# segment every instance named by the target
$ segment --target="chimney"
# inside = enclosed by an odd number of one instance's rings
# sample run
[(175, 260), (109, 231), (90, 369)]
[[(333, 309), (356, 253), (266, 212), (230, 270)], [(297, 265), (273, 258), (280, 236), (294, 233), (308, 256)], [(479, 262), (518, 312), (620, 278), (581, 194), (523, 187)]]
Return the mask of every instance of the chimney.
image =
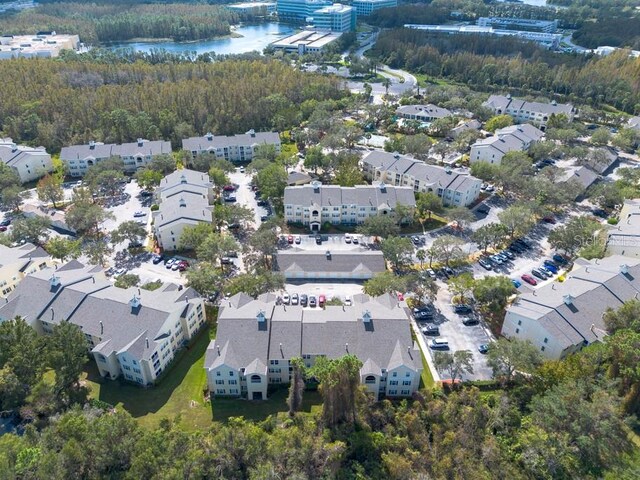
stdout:
[(143, 145), (143, 139), (138, 137), (137, 142), (138, 147), (142, 147)]
[(213, 134), (210, 132), (209, 131), (206, 135), (206, 137), (208, 141), (212, 141), (213, 139)]
[(140, 300), (138, 296), (134, 295), (130, 301), (129, 302), (130, 305), (132, 310), (133, 311), (141, 307), (141, 305)]
[(149, 346), (149, 341), (148, 336), (147, 338), (145, 338), (146, 347), (148, 350)]
[(563, 296), (563, 300), (566, 305), (572, 305), (575, 298), (572, 295), (568, 294)]
[(327, 249), (325, 256), (326, 254), (326, 259), (329, 260), (331, 260), (332, 256), (331, 258), (331, 252), (328, 250)]
[(349, 351), (348, 349), (349, 345), (348, 343), (345, 343), (345, 349), (348, 353)]
[(624, 264), (623, 264), (619, 266), (620, 273), (627, 275), (625, 274), (628, 274), (628, 265)]

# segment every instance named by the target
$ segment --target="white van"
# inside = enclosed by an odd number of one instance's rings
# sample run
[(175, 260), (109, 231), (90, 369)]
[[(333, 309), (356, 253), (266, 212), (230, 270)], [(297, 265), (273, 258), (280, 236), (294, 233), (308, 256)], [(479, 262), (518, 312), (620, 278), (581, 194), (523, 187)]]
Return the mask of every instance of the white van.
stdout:
[(428, 344), (431, 349), (436, 350), (448, 350), (449, 348), (449, 343), (447, 339), (440, 337), (441, 338), (437, 338), (430, 340), (429, 340)]

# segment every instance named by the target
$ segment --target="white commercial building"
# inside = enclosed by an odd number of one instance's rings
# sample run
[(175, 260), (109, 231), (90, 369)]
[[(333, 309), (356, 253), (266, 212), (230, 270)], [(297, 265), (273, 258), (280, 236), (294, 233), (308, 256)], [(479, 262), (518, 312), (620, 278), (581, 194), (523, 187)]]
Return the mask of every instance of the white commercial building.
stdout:
[(221, 303), (218, 316), (217, 338), (210, 343), (205, 356), (205, 367), (210, 393), (215, 396), (243, 397), (253, 401), (267, 399), (269, 386), (278, 386), (290, 383), (292, 369), (290, 361), (301, 357), (307, 368), (311, 368), (319, 358), (337, 359), (349, 354), (357, 357), (362, 362), (360, 381), (377, 401), (381, 397), (410, 397), (419, 387), (422, 364), (421, 352), (412, 338), (408, 310), (405, 303), (390, 295), (371, 297), (362, 294), (354, 295), (351, 306), (327, 306), (321, 309), (278, 304), (274, 294), (263, 294), (255, 300), (242, 292)]
[(483, 105), (491, 110), (497, 115), (506, 114), (514, 118), (517, 123), (530, 123), (544, 131), (547, 123), (552, 115), (565, 115), (571, 122), (576, 114), (575, 108), (570, 104), (558, 104), (555, 100), (549, 103), (537, 102), (529, 102), (513, 98), (509, 95), (505, 96), (501, 95), (491, 95)]
[(56, 269), (47, 268), (26, 276), (18, 286), (0, 306), (0, 322), (11, 320), (18, 316), (22, 317), (39, 333), (45, 335), (52, 333), (54, 326), (66, 321), (79, 326), (84, 334), (89, 352), (96, 362), (100, 376), (109, 379), (123, 378), (140, 385), (152, 385), (175, 357), (177, 351), (187, 345), (206, 321), (203, 300), (192, 288), (179, 289), (177, 285), (169, 284), (153, 291), (136, 288), (120, 289), (107, 280), (101, 267), (84, 265), (74, 260)]
[(0, 139), (0, 161), (12, 169), (17, 174), (20, 179), (21, 183), (29, 182), (37, 179), (54, 170), (50, 156), (43, 147), (39, 147), (35, 148), (22, 145), (18, 145), (13, 142), (11, 138)]
[(78, 49), (79, 39), (78, 35), (60, 35), (55, 32), (43, 32), (35, 35), (14, 35), (0, 36), (0, 60), (4, 59), (19, 58), (49, 58), (58, 57), (62, 50), (74, 50)]
[(226, 5), (227, 8), (233, 11), (244, 14), (257, 15), (263, 15), (275, 13), (276, 9), (276, 2), (246, 2), (242, 3)]
[(194, 226), (200, 223), (212, 223), (213, 202), (214, 198), (213, 191), (213, 185), (209, 179), (208, 174), (182, 168), (163, 178), (155, 193), (159, 204), (159, 210), (152, 212), (154, 231), (158, 245), (165, 250), (176, 250), (179, 246), (182, 234), (186, 226)]
[(350, 6), (337, 3), (332, 5), (323, 7), (313, 13), (313, 20), (314, 28), (321, 31), (342, 32), (354, 31), (356, 23), (356, 11)]
[(558, 21), (556, 20), (540, 20), (519, 18), (497, 17), (480, 17), (477, 21), (477, 26), (490, 27), (501, 29), (538, 32), (555, 33), (557, 29)]
[(342, 34), (341, 32), (326, 32), (314, 30), (305, 30), (280, 39), (270, 44), (270, 46), (277, 50), (282, 50), (286, 52), (302, 55), (309, 53), (318, 53), (322, 51), (329, 45), (339, 39)]
[(487, 138), (476, 141), (471, 147), (470, 158), (470, 163), (483, 162), (499, 165), (503, 157), (508, 153), (514, 151), (526, 151), (534, 144), (542, 139), (544, 135), (542, 131), (529, 124), (521, 124), (511, 126), (496, 130), (495, 135)]
[(581, 258), (577, 259), (573, 270), (567, 274), (564, 283), (554, 282), (535, 289), (530, 293), (521, 294), (514, 303), (507, 309), (501, 333), (506, 337), (530, 341), (548, 359), (558, 359), (575, 352), (590, 344), (603, 339), (606, 334), (603, 314), (608, 308), (617, 309), (626, 301), (636, 298), (640, 295), (640, 260), (617, 255), (590, 261)]
[(353, 8), (355, 8), (357, 16), (367, 16), (380, 9), (384, 8), (388, 8), (397, 7), (397, 0), (353, 0), (352, 4)]
[(390, 185), (411, 187), (416, 192), (432, 192), (438, 195), (445, 206), (468, 206), (474, 203), (480, 195), (481, 180), (459, 170), (431, 165), (404, 155), (379, 151), (372, 151), (362, 159), (364, 176), (372, 181), (383, 182)]
[(313, 231), (319, 231), (324, 223), (352, 225), (362, 224), (368, 217), (383, 215), (390, 215), (395, 211), (398, 205), (402, 205), (412, 210), (415, 208), (415, 197), (413, 189), (407, 186), (392, 186), (382, 183), (375, 185), (359, 185), (352, 187), (344, 187), (332, 185), (323, 185), (317, 181), (307, 185), (286, 187), (284, 193), (284, 215), (286, 223), (297, 223), (308, 227)]
[(172, 151), (170, 141), (151, 141), (143, 139), (139, 139), (135, 142), (120, 144), (107, 144), (92, 141), (85, 145), (77, 145), (61, 148), (60, 159), (67, 165), (69, 174), (74, 177), (84, 176), (90, 167), (104, 160), (114, 157), (122, 159), (125, 172), (132, 173), (150, 163), (154, 156), (164, 154), (170, 155)]
[(281, 143), (279, 133), (275, 132), (257, 132), (251, 130), (244, 134), (227, 136), (208, 133), (202, 137), (193, 137), (182, 140), (183, 149), (191, 153), (194, 157), (199, 154), (204, 153), (210, 153), (216, 156), (216, 158), (223, 159), (233, 162), (250, 162), (253, 158), (258, 148), (262, 146), (269, 145), (273, 146), (278, 154), (281, 152)]

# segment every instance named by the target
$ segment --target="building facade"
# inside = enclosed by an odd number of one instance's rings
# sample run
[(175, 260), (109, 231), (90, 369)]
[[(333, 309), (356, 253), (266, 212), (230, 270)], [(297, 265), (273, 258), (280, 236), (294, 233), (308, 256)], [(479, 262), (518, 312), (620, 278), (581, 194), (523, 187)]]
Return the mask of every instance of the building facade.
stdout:
[(552, 33), (557, 31), (558, 20), (539, 20), (518, 18), (496, 17), (480, 17), (477, 21), (477, 26), (490, 27), (498, 29)]
[(279, 19), (298, 22), (305, 22), (307, 18), (313, 17), (316, 11), (324, 7), (332, 5), (332, 0), (277, 0), (276, 8)]
[(224, 302), (219, 309), (217, 336), (210, 344), (205, 355), (205, 367), (210, 393), (215, 396), (243, 397), (252, 400), (267, 399), (269, 386), (291, 383), (291, 358), (302, 358), (307, 368), (311, 368), (320, 357), (335, 359), (348, 354), (355, 355), (362, 363), (360, 374), (361, 383), (371, 392), (376, 400), (382, 397), (409, 397), (419, 388), (422, 365), (420, 350), (411, 337), (410, 323), (406, 304), (389, 295), (371, 297), (361, 294), (354, 296), (352, 306), (327, 306), (323, 309), (276, 304), (276, 295), (266, 293), (255, 299), (241, 292)]
[(76, 50), (80, 44), (78, 35), (59, 35), (54, 32), (42, 32), (35, 35), (12, 35), (0, 36), (0, 60), (16, 58), (51, 58), (58, 57), (62, 50)]
[(352, 3), (353, 8), (356, 10), (356, 14), (359, 18), (359, 16), (368, 16), (379, 9), (397, 7), (397, 0), (354, 0)]
[(78, 145), (61, 148), (60, 158), (67, 166), (69, 174), (74, 177), (84, 176), (89, 168), (101, 161), (114, 157), (123, 160), (125, 172), (132, 173), (150, 163), (154, 156), (164, 154), (171, 154), (171, 143), (166, 141), (152, 141), (139, 139), (135, 142), (120, 144), (106, 144), (93, 141), (86, 145)]
[(470, 162), (474, 163), (482, 161), (487, 163), (499, 165), (505, 154), (514, 151), (526, 151), (533, 145), (542, 139), (544, 135), (542, 131), (529, 124), (522, 124), (509, 126), (496, 131), (494, 136), (476, 141), (471, 147), (470, 156)]
[(53, 265), (53, 260), (45, 250), (30, 243), (19, 246), (11, 247), (0, 245), (0, 298), (6, 298), (25, 277), (25, 276)]
[(415, 196), (413, 190), (409, 187), (400, 187), (390, 186), (383, 183), (375, 185), (359, 185), (352, 187), (344, 187), (329, 185), (323, 185), (319, 182), (312, 182), (311, 184), (285, 188), (284, 197), (284, 214), (286, 223), (297, 223), (307, 226), (313, 231), (319, 231), (324, 223), (354, 225), (361, 224), (369, 217), (381, 215), (389, 215), (393, 213), (398, 205), (403, 205), (412, 211), (415, 207)]
[(341, 32), (333, 32), (313, 30), (304, 30), (274, 41), (270, 45), (273, 49), (291, 53), (298, 53), (300, 56), (308, 53), (319, 53), (340, 38), (342, 34)]
[(453, 115), (452, 112), (447, 109), (438, 107), (431, 104), (424, 105), (406, 105), (398, 107), (396, 111), (396, 116), (409, 120), (416, 120), (424, 122), (431, 122), (438, 119), (448, 117)]
[(276, 132), (257, 132), (251, 130), (246, 133), (241, 135), (224, 136), (216, 135), (209, 133), (202, 137), (193, 137), (182, 140), (183, 149), (191, 153), (194, 157), (199, 154), (204, 153), (209, 153), (214, 154), (216, 158), (223, 159), (233, 162), (250, 162), (253, 158), (259, 146), (270, 145), (274, 146), (277, 154), (281, 152), (281, 143), (279, 134)]
[(559, 104), (554, 101), (549, 103), (535, 102), (529, 102), (512, 98), (510, 95), (505, 96), (501, 95), (491, 95), (483, 105), (491, 110), (497, 115), (506, 114), (512, 117), (518, 123), (530, 123), (544, 131), (549, 118), (553, 115), (565, 115), (571, 122), (576, 114), (576, 109), (570, 104)]
[(156, 198), (160, 208), (152, 213), (155, 237), (158, 244), (162, 249), (172, 251), (178, 249), (183, 231), (188, 226), (194, 226), (200, 223), (212, 224), (213, 200), (214, 202), (213, 186), (207, 174), (182, 168), (164, 177), (156, 191)]
[(555, 282), (534, 289), (531, 293), (521, 294), (516, 301), (507, 308), (501, 334), (507, 337), (530, 341), (547, 358), (558, 359), (573, 353), (594, 342), (601, 341), (606, 334), (603, 314), (608, 308), (617, 309), (626, 301), (636, 298), (640, 293), (640, 260), (621, 256), (616, 255), (591, 261), (580, 258), (575, 262), (574, 269), (566, 275), (566, 279), (563, 283)]
[(232, 4), (225, 6), (233, 11), (244, 14), (255, 15), (268, 15), (272, 14), (276, 12), (276, 2), (243, 2), (245, 3)]
[(350, 6), (337, 3), (332, 5), (323, 7), (313, 13), (313, 18), (314, 28), (321, 31), (342, 32), (355, 31), (356, 25), (356, 10)]
[(462, 171), (428, 164), (404, 155), (379, 151), (372, 151), (362, 159), (363, 172), (369, 180), (397, 186), (406, 186), (412, 188), (415, 193), (422, 192), (432, 192), (438, 195), (445, 206), (469, 206), (479, 198), (482, 181)]
[(11, 138), (0, 139), (0, 161), (12, 169), (17, 174), (20, 179), (21, 183), (33, 181), (54, 170), (51, 157), (43, 147), (36, 148), (15, 144)]
[(40, 334), (45, 335), (52, 333), (54, 326), (66, 320), (80, 327), (85, 335), (89, 352), (95, 361), (101, 376), (108, 379), (123, 378), (139, 385), (152, 385), (173, 360), (177, 351), (184, 347), (204, 325), (206, 320), (203, 299), (191, 288), (179, 289), (177, 285), (166, 285), (154, 291), (135, 288), (119, 289), (107, 280), (101, 267), (84, 265), (74, 260), (56, 269), (47, 268), (26, 276), (0, 307), (0, 323), (21, 316)]
[(619, 215), (619, 221), (617, 225), (611, 226), (607, 234), (607, 253), (610, 255), (621, 255), (636, 258), (640, 258), (640, 199), (625, 200)]

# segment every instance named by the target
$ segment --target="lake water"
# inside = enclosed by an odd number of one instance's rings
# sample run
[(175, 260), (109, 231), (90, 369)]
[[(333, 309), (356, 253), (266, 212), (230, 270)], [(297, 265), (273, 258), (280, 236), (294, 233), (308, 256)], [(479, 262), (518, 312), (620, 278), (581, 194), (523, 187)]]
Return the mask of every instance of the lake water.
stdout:
[(127, 47), (143, 52), (148, 52), (152, 49), (164, 49), (170, 52), (179, 53), (196, 51), (198, 55), (209, 51), (218, 54), (239, 54), (254, 51), (260, 52), (271, 43), (279, 38), (293, 33), (294, 29), (290, 26), (273, 22), (259, 24), (240, 26), (236, 28), (235, 33), (243, 37), (233, 37), (191, 42), (174, 42), (170, 41), (164, 42), (127, 42), (112, 44), (108, 47), (113, 49)]

